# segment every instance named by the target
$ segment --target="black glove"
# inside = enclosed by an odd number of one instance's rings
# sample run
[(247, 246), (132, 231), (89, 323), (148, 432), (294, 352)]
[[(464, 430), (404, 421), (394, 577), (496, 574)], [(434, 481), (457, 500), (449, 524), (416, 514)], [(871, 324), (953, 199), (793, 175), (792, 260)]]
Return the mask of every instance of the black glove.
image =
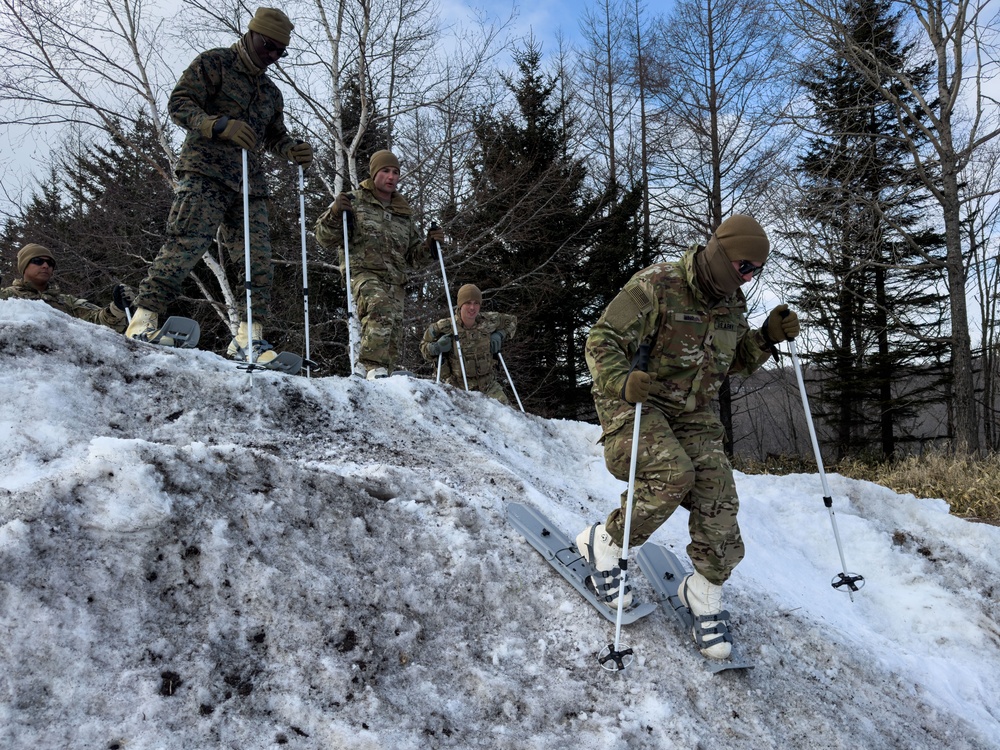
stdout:
[(792, 340), (800, 333), (800, 326), (797, 314), (789, 309), (787, 304), (781, 304), (774, 308), (769, 314), (760, 330), (765, 342), (769, 348), (773, 348), (774, 345), (788, 340)]
[(496, 330), (490, 336), (490, 351), (492, 355), (498, 354), (501, 350), (503, 341), (505, 337), (505, 333), (500, 330)]
[(131, 288), (123, 284), (117, 284), (113, 290), (113, 304), (123, 313), (133, 305), (135, 294)]
[(451, 351), (453, 346), (453, 338), (452, 334), (444, 334), (436, 342), (432, 342), (428, 347), (428, 349), (432, 355), (440, 355)]

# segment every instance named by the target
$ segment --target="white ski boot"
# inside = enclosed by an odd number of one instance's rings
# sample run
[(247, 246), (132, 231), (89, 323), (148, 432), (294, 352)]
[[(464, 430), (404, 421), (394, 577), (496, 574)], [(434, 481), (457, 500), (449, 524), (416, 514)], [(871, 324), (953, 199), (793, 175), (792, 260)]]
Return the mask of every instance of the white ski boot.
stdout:
[[(622, 548), (615, 544), (606, 530), (605, 525), (601, 523), (587, 527), (576, 537), (576, 546), (581, 555), (594, 566), (598, 574), (590, 577), (590, 581), (598, 595), (609, 608), (617, 609), (622, 572), (618, 566), (622, 553)], [(626, 583), (623, 597), (623, 608), (628, 608), (632, 602), (631, 587)]]
[[(145, 342), (151, 341), (156, 335), (159, 328), (158, 317), (157, 313), (148, 309), (139, 307), (132, 316), (131, 320), (125, 332), (126, 337), (132, 339)], [(173, 342), (162, 342), (167, 346), (171, 346)]]
[(368, 380), (374, 380), (388, 377), (389, 373), (385, 367), (378, 366), (367, 371), (366, 378)]
[(730, 658), (732, 643), (728, 628), (729, 612), (722, 609), (722, 586), (713, 584), (697, 571), (683, 578), (678, 590), (680, 601), (690, 610), (694, 618), (693, 636), (703, 655), (709, 658), (722, 660)]
[[(265, 365), (276, 358), (277, 354), (267, 341), (263, 339), (262, 324), (253, 323), (253, 359), (255, 364)], [(227, 350), (228, 356), (232, 359), (243, 362), (248, 362), (247, 351), (248, 343), (247, 324), (244, 320), (240, 325), (237, 335), (231, 342)]]

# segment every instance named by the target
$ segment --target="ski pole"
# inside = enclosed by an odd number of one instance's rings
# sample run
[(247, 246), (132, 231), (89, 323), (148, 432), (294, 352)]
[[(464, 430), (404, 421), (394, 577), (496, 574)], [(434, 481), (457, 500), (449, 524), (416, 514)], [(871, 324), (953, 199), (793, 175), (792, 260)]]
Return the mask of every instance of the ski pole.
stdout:
[(354, 372), (357, 364), (360, 348), (360, 339), (361, 335), (360, 326), (355, 310), (352, 291), (349, 252), (349, 237), (347, 212), (342, 210), (343, 244), (344, 250), (348, 319), (349, 345), (349, 357), (352, 374)]
[[(632, 510), (640, 433), (640, 424), (642, 408), (642, 402), (636, 402), (635, 409), (625, 516), (625, 523), (622, 554), (619, 564), (622, 573), (618, 591), (618, 602), (616, 618), (614, 643), (606, 647), (607, 654), (600, 657), (601, 666), (610, 671), (623, 671), (632, 661), (633, 653), (630, 648), (620, 649), (620, 636), (627, 579), (629, 545), (632, 517)], [(650, 344), (640, 344), (636, 359), (635, 369), (646, 371), (648, 367), (650, 350)], [(614, 661), (614, 666), (607, 666), (609, 661)], [(624, 657), (629, 657), (627, 664)]]
[(309, 312), (309, 296), (306, 243), (306, 230), (304, 168), (300, 164), (298, 168), (299, 192), (300, 224), (303, 286), (304, 320), (304, 332), (305, 360), (307, 377), (311, 377), (310, 335)]
[(244, 214), (245, 279), (247, 326), (247, 343), (246, 360), (250, 366), (248, 369), (251, 374), (253, 370), (253, 350), (252, 301), (251, 278), (250, 243), (249, 191), (248, 178), (248, 153), (246, 149), (242, 149), (243, 210)]
[(520, 410), (524, 413), (525, 411), (520, 399), (518, 393), (502, 355), (499, 351), (497, 354), (498, 359), (502, 366), (506, 375), (508, 382), (510, 385), (517, 401)]
[(821, 479), (824, 495), (823, 500), (829, 514), (843, 571), (832, 579), (832, 587), (839, 590), (845, 587), (853, 603), (853, 592), (860, 590), (864, 584), (864, 579), (861, 575), (847, 572), (845, 557), (832, 504), (832, 495), (827, 480), (817, 437), (810, 409), (802, 372), (795, 345), (794, 340), (789, 340), (789, 350), (795, 371), (816, 462)]
[[(435, 240), (435, 244), (437, 251), (443, 279), (444, 286), (448, 301), (448, 308), (454, 336), (457, 356), (461, 370), (463, 382), (466, 391), (469, 390), (457, 325), (451, 299), (447, 276), (440, 243)], [(436, 223), (432, 222), (430, 226), (431, 230), (437, 229)], [(438, 381), (440, 378), (440, 368), (441, 362), (439, 358), (438, 377)]]

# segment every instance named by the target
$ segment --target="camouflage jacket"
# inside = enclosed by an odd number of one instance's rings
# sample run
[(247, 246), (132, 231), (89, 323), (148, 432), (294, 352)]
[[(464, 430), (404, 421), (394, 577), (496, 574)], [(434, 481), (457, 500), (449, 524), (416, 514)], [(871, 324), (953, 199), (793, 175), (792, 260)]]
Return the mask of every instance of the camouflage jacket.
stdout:
[[(412, 210), (403, 196), (397, 192), (393, 193), (390, 206), (386, 208), (376, 196), (372, 182), (368, 178), (358, 188), (350, 193), (354, 218), (353, 228), (349, 230), (350, 269), (352, 277), (352, 285), (367, 277), (374, 277), (387, 284), (402, 285), (406, 283), (408, 267), (425, 262), (428, 258), (427, 248), (412, 218)], [(338, 250), (341, 273), (345, 273), (342, 220), (329, 209), (318, 219), (315, 230), (317, 241), (324, 247)]]
[(586, 359), (592, 376), (595, 404), (605, 435), (618, 430), (634, 412), (634, 407), (623, 399), (624, 384), (640, 343), (652, 344), (648, 371), (652, 377), (650, 396), (645, 405), (655, 407), (668, 416), (705, 409), (717, 393), (727, 373), (748, 374), (760, 367), (771, 355), (759, 331), (750, 329), (746, 317), (746, 299), (740, 290), (712, 306), (698, 286), (694, 268), (694, 255), (699, 248), (691, 247), (679, 262), (656, 264), (636, 273), (609, 305), (590, 332), (586, 344)]
[(238, 52), (238, 42), (230, 48), (211, 49), (200, 54), (182, 74), (168, 101), (169, 114), (174, 122), (188, 131), (176, 167), (176, 173), (194, 172), (219, 181), (235, 192), (242, 192), (242, 149), (233, 143), (212, 138), (212, 126), (219, 117), (224, 116), (246, 122), (255, 132), (257, 147), (248, 154), (249, 185), (251, 196), (268, 196), (267, 184), (261, 164), (262, 150), (287, 158), (286, 153), (297, 142), (287, 132), (283, 117), (283, 99), (279, 90), (263, 71), (252, 64), (244, 53)]
[[(498, 330), (503, 332), (505, 342), (513, 338), (516, 330), (517, 318), (512, 315), (495, 312), (479, 313), (473, 328), (464, 328), (459, 314), (456, 310), (455, 316), (469, 390), (486, 392), (496, 380), (490, 345), (491, 334)], [(425, 332), (420, 348), (424, 359), (436, 362), (437, 356), (430, 353), (428, 346), (446, 334), (453, 334), (452, 319), (444, 318), (431, 325)], [(458, 347), (454, 346), (442, 359), (441, 379), (459, 388), (464, 388), (461, 368), (458, 357)]]
[(19, 279), (14, 281), (12, 286), (0, 291), (0, 299), (19, 299), (40, 301), (77, 318), (96, 324), (105, 325), (121, 332), (125, 331), (126, 319), (124, 312), (119, 312), (110, 305), (103, 308), (70, 294), (62, 294), (57, 285), (50, 283), (47, 289), (41, 292)]

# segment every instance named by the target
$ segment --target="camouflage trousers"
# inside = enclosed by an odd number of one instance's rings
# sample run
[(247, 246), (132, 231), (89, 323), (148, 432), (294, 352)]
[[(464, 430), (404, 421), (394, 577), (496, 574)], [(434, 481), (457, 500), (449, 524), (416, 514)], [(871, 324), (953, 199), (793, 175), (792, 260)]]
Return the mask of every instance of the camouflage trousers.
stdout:
[[(185, 173), (180, 179), (171, 208), (166, 229), (167, 238), (139, 288), (135, 304), (163, 315), (171, 303), (181, 294), (183, 282), (203, 255), (211, 249), (219, 227), (234, 264), (238, 264), (243, 294), (236, 290), (237, 303), (244, 308), (246, 299), (242, 193), (233, 191), (216, 181), (194, 173)], [(273, 274), (268, 219), (267, 199), (251, 196), (249, 201), (251, 254), (250, 262), (253, 322), (265, 323), (269, 312)]]
[(402, 286), (387, 283), (371, 275), (365, 274), (352, 279), (352, 289), (356, 311), (361, 324), (361, 335), (359, 360), (368, 370), (378, 367), (384, 367), (391, 373), (398, 363), (403, 333), (404, 291)]
[[(680, 506), (689, 511), (690, 542), (687, 552), (696, 569), (712, 583), (721, 585), (743, 558), (745, 550), (737, 520), (739, 505), (731, 465), (723, 449), (724, 430), (717, 417), (707, 410), (668, 418), (659, 410), (646, 406), (642, 410), (634, 492), (630, 546), (642, 545)], [(627, 481), (629, 475), (634, 417), (605, 440), (604, 452), (607, 467), (616, 478)], [(609, 515), (606, 526), (612, 538), (620, 544), (624, 537), (627, 490), (621, 497), (621, 506)]]

